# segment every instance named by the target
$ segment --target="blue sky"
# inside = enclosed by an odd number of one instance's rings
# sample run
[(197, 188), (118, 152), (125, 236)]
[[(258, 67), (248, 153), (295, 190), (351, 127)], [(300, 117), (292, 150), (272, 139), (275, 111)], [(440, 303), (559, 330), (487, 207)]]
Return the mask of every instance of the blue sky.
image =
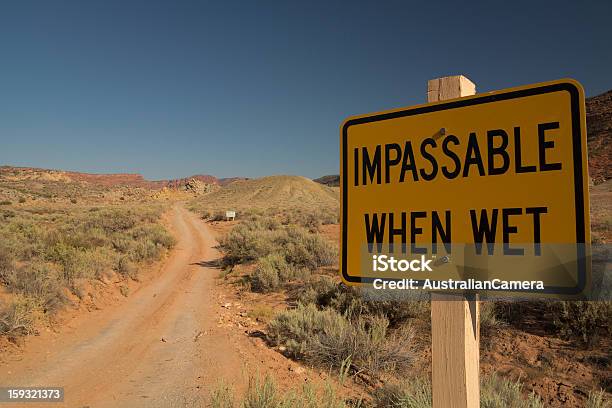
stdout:
[(462, 73), (473, 79), (481, 92), (565, 77), (579, 79), (590, 97), (612, 88), (611, 1), (447, 2), (374, 1), (370, 2), (288, 1), (205, 2), (201, 1), (29, 1), (1, 2), (0, 13), (0, 163), (93, 172), (138, 172), (150, 179), (172, 178), (201, 173), (224, 177), (296, 174), (314, 177), (338, 172), (338, 127), (346, 116), (425, 102), (427, 79)]

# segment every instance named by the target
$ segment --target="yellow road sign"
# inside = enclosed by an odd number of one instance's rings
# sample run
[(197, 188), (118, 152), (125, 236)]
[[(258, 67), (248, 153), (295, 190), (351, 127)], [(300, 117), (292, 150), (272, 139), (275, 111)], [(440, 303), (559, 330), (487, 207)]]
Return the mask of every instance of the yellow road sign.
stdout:
[[(489, 280), (543, 282), (544, 289), (524, 286), (517, 291), (570, 294), (582, 291), (587, 279), (587, 246), (590, 242), (584, 91), (574, 80), (560, 80), (446, 101), (351, 117), (341, 126), (341, 272), (344, 281), (350, 284), (372, 283), (376, 280), (395, 281), (407, 279), (443, 281), (485, 277)], [(392, 267), (389, 261), (393, 255), (396, 261), (403, 259), (402, 268)]]

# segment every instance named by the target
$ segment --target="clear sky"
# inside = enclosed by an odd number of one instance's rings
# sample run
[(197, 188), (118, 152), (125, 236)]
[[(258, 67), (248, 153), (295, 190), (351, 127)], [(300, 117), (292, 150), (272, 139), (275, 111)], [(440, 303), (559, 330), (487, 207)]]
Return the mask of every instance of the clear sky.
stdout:
[(458, 1), (448, 2), (422, 1), (213, 1), (26, 1), (3, 1), (0, 6), (0, 163), (93, 172), (138, 172), (151, 179), (172, 178), (204, 173), (225, 177), (297, 174), (312, 177), (339, 172), (339, 125), (346, 116), (425, 102), (427, 79), (460, 73), (472, 78), (481, 92), (571, 76), (583, 84), (589, 97), (612, 88), (612, 1)]

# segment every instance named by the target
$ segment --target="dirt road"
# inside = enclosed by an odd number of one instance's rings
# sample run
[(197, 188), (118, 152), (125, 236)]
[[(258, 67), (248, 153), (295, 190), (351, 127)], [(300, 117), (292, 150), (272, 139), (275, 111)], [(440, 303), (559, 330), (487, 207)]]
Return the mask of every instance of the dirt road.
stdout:
[[(224, 329), (217, 327), (215, 319), (214, 280), (220, 271), (210, 266), (219, 255), (215, 248), (216, 242), (205, 224), (182, 207), (176, 205), (171, 216), (178, 243), (158, 277), (134, 292), (123, 304), (88, 313), (87, 318), (77, 322), (69, 331), (53, 338), (33, 339), (19, 361), (11, 361), (0, 366), (0, 384), (10, 386), (63, 386), (65, 390), (65, 407), (175, 407), (198, 406), (221, 377), (230, 383), (239, 376), (242, 370), (239, 354)], [(61, 404), (44, 404), (55, 407)]]

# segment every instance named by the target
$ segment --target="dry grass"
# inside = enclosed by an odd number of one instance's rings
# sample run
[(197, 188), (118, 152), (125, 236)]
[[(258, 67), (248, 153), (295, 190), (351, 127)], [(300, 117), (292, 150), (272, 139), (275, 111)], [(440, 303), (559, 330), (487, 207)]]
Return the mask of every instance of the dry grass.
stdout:
[(612, 408), (612, 400), (608, 396), (605, 391), (601, 390), (596, 392), (589, 392), (588, 399), (586, 404), (586, 408)]
[(348, 408), (348, 406), (336, 393), (332, 386), (328, 385), (321, 390), (315, 388), (309, 385), (305, 385), (301, 390), (294, 390), (290, 392), (281, 392), (272, 378), (267, 375), (265, 378), (253, 377), (249, 379), (249, 385), (246, 393), (238, 404), (232, 388), (222, 383), (217, 386), (211, 393), (211, 401), (209, 405), (212, 408), (235, 408), (239, 407), (246, 408)]
[[(395, 383), (389, 383), (375, 391), (373, 404), (375, 408), (432, 408), (431, 384), (427, 381), (417, 378)], [(543, 404), (539, 398), (534, 395), (524, 397), (521, 384), (501, 378), (497, 374), (492, 374), (481, 379), (480, 407), (485, 408), (544, 408)]]

